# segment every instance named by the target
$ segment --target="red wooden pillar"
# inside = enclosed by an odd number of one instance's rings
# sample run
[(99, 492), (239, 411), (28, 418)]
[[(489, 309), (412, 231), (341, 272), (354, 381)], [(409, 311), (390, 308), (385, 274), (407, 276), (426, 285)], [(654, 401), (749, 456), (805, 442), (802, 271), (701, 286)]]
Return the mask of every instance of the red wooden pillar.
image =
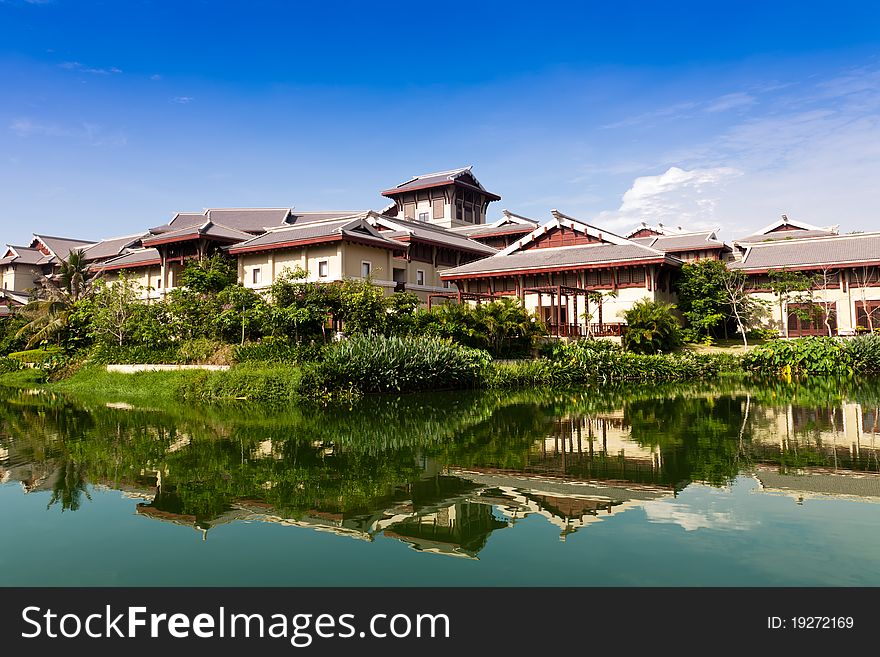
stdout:
[(557, 328), (557, 337), (559, 336), (559, 332), (561, 324), (561, 305), (562, 297), (561, 286), (557, 284), (556, 322)]

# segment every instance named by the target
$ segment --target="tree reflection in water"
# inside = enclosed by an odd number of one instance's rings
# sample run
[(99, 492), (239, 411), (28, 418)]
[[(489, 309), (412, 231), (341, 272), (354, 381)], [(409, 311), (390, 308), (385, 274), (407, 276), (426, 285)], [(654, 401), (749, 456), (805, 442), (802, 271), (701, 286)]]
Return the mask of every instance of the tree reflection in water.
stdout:
[(790, 472), (813, 472), (878, 474), (878, 384), (848, 385), (816, 379), (807, 384), (730, 381), (722, 384), (505, 392), (477, 392), (366, 398), (352, 407), (300, 407), (285, 409), (226, 407), (139, 409), (93, 400), (77, 400), (46, 394), (6, 391), (0, 411), (0, 480), (19, 480), (27, 491), (51, 490), (49, 506), (74, 511), (90, 498), (89, 486), (106, 486), (140, 499), (137, 510), (141, 515), (207, 530), (222, 523), (253, 519), (329, 530), (370, 540), (379, 535), (399, 539), (420, 550), (474, 558), (491, 533), (536, 513), (559, 527), (561, 536), (650, 499), (674, 495), (694, 481), (725, 487), (741, 472), (754, 473), (782, 489)]

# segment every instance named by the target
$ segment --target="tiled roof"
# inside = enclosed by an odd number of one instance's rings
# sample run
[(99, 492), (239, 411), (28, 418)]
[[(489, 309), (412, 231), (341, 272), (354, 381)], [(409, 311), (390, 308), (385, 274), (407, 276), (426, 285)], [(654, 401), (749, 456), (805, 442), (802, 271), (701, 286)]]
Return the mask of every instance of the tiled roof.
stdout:
[(349, 217), (357, 215), (364, 215), (369, 211), (365, 210), (352, 210), (346, 211), (292, 211), (290, 219), (290, 223), (295, 224), (299, 224), (337, 219), (345, 217)]
[(219, 240), (235, 242), (245, 241), (252, 238), (251, 234), (207, 220), (201, 226), (190, 226), (146, 238), (142, 242), (144, 246), (148, 246), (183, 240), (188, 238), (209, 237)]
[(190, 228), (204, 224), (206, 220), (240, 231), (251, 234), (261, 233), (268, 229), (281, 226), (290, 222), (291, 208), (210, 208), (201, 213), (180, 212), (167, 224), (152, 228), (148, 231), (153, 234), (164, 234), (186, 228)]
[(85, 249), (84, 254), (87, 261), (94, 261), (101, 260), (117, 256), (127, 247), (131, 246), (142, 239), (148, 237), (148, 234), (139, 234), (105, 239)]
[(34, 237), (38, 239), (44, 244), (59, 258), (66, 259), (72, 250), (83, 249), (94, 244), (94, 242), (79, 239), (58, 237), (34, 234)]
[(8, 264), (12, 262), (23, 264), (42, 264), (46, 257), (43, 253), (36, 249), (28, 247), (14, 246), (9, 246), (19, 255), (1, 259), (0, 264)]
[(394, 239), (401, 239), (406, 238), (419, 240), (447, 246), (451, 248), (489, 255), (497, 253), (496, 249), (439, 226), (423, 222), (417, 222), (393, 218), (388, 218), (389, 224), (400, 228), (381, 231), (384, 236)]
[(161, 260), (158, 250), (154, 248), (146, 248), (132, 251), (94, 266), (100, 270), (109, 270), (148, 265), (159, 263)]
[(400, 244), (388, 239), (384, 236), (376, 235), (371, 232), (372, 227), (364, 222), (364, 214), (337, 220), (298, 224), (287, 228), (282, 228), (270, 231), (235, 245), (230, 249), (230, 253), (274, 248), (286, 244), (347, 238), (370, 242), (377, 246), (385, 248), (400, 249), (405, 248)]
[(259, 208), (251, 209), (229, 208), (215, 208), (207, 210), (207, 217), (213, 222), (241, 231), (252, 233), (262, 232), (268, 228), (278, 227), (286, 224), (291, 213), (290, 208)]
[[(498, 200), (500, 196), (487, 191), (479, 182), (473, 174), (471, 166), (445, 171), (437, 172), (415, 176), (391, 189), (383, 191), (381, 195), (392, 196), (402, 192), (433, 187), (449, 185), (458, 182), (479, 190), (491, 198)], [(458, 179), (465, 174), (469, 174), (476, 184), (464, 183)]]
[(651, 249), (638, 244), (603, 244), (549, 248), (538, 248), (522, 251), (518, 251), (505, 255), (500, 254), (444, 271), (443, 276), (457, 276), (467, 274), (479, 274), (483, 273), (564, 267), (576, 268), (580, 266), (621, 263), (644, 260), (678, 262), (670, 257)]
[(631, 238), (634, 242), (666, 252), (676, 252), (691, 251), (705, 249), (724, 248), (724, 243), (716, 239), (711, 239), (714, 235), (714, 231), (706, 231), (706, 232), (677, 235), (644, 237), (645, 238)]
[(452, 228), (451, 231), (471, 238), (492, 235), (519, 234), (526, 234), (531, 232), (537, 224), (533, 225), (523, 224), (507, 224), (500, 226), (494, 226), (491, 224), (482, 224), (484, 225), (469, 226)]
[(764, 234), (753, 234), (736, 240), (737, 243), (745, 244), (784, 240), (800, 239), (818, 237), (827, 237), (835, 235), (837, 233), (827, 230), (789, 230), (785, 231), (781, 231)]
[(177, 213), (168, 223), (148, 229), (151, 234), (162, 234), (188, 227), (198, 226), (202, 224), (206, 221), (207, 217), (205, 213)]
[(27, 304), (29, 300), (29, 294), (24, 292), (11, 290), (0, 288), (0, 299), (6, 299), (16, 304), (21, 305)]
[(838, 235), (787, 241), (778, 241), (749, 245), (742, 260), (728, 264), (732, 269), (751, 270), (760, 270), (788, 268), (799, 268), (831, 266), (853, 263), (880, 262), (880, 233), (863, 233), (865, 234)]

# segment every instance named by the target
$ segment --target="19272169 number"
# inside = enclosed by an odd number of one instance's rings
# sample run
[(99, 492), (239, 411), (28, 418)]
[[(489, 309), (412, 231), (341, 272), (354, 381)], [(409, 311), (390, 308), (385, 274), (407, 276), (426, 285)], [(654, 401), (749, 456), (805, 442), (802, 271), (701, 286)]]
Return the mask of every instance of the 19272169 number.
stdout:
[(794, 616), (789, 619), (790, 629), (852, 629), (854, 625), (854, 619), (851, 617), (807, 616)]

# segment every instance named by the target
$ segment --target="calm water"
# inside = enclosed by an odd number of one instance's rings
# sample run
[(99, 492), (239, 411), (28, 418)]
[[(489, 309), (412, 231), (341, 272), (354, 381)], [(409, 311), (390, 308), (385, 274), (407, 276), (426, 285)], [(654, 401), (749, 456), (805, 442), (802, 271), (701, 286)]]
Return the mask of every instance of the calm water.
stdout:
[(880, 384), (816, 381), (811, 384), (735, 384), (566, 391), (450, 394), (367, 399), (355, 406), (277, 411), (255, 408), (137, 408), (104, 400), (79, 401), (35, 392), (0, 391), (0, 585), (880, 585)]

